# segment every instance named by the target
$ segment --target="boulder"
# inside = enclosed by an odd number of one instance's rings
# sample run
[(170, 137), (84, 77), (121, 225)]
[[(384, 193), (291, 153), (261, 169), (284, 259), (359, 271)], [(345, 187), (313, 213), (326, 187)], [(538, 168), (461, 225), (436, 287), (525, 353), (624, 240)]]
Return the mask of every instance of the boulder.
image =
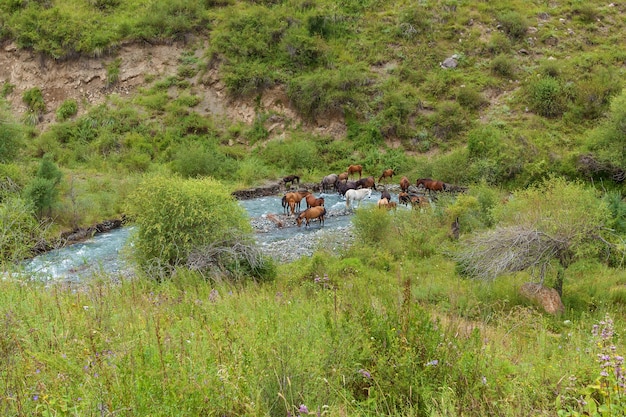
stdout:
[(553, 288), (549, 288), (537, 283), (525, 283), (520, 289), (520, 293), (527, 298), (541, 306), (548, 314), (556, 315), (564, 313), (565, 308), (557, 291)]

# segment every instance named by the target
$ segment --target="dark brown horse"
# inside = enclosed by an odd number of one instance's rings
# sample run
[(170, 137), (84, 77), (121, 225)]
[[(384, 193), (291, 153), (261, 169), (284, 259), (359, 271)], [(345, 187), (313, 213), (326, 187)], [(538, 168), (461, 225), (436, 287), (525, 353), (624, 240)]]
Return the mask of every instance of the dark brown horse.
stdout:
[(407, 192), (410, 185), (410, 183), (409, 179), (405, 176), (404, 175), (400, 181), (400, 187), (403, 192)]
[(360, 165), (350, 165), (347, 170), (348, 176), (349, 177), (357, 173), (359, 174), (359, 180), (362, 176), (362, 166)]
[(303, 220), (305, 221), (305, 227), (309, 227), (310, 220), (315, 219), (319, 219), (320, 227), (324, 225), (324, 218), (326, 214), (326, 209), (322, 206), (313, 207), (309, 208), (302, 212), (297, 216), (296, 221), (299, 228)]
[(339, 182), (336, 187), (339, 194), (343, 196), (344, 196), (347, 190), (351, 189), (355, 189), (357, 188), (356, 181), (346, 181), (345, 183)]
[(420, 185), (431, 193), (433, 191), (437, 192), (446, 190), (446, 184), (442, 181), (435, 180), (428, 178), (421, 178), (416, 181), (416, 185), (419, 189)]
[(421, 196), (412, 194), (411, 196), (410, 194), (410, 201), (412, 205), (412, 208), (421, 208), (428, 207), (429, 203), (428, 198), (424, 197), (426, 196)]
[(305, 200), (307, 204), (307, 208), (319, 206), (324, 206), (324, 198), (320, 197), (321, 198), (317, 198), (312, 194), (310, 194), (305, 197)]
[(391, 201), (391, 194), (387, 190), (383, 188), (381, 192), (381, 199), (383, 198), (387, 198), (388, 201)]
[(388, 178), (392, 179), (395, 173), (393, 169), (387, 169), (383, 171), (381, 176), (379, 178), (378, 182), (381, 182), (383, 179)]
[(399, 193), (399, 201), (401, 204), (408, 205), (411, 201), (410, 197), (408, 193), (403, 191), (404, 192)]
[(297, 183), (298, 185), (300, 181), (300, 177), (296, 175), (288, 175), (290, 176), (283, 177), (282, 181), (286, 188), (288, 183), (291, 185)]
[(356, 188), (372, 188), (376, 191), (375, 180), (373, 176), (370, 176), (366, 178), (362, 178), (356, 181)]

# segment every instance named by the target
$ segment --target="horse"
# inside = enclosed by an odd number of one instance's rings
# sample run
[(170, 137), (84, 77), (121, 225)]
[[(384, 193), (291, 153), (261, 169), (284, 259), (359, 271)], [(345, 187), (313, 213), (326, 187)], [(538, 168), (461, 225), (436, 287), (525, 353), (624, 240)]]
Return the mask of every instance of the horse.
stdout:
[(377, 207), (380, 208), (385, 208), (388, 206), (389, 202), (390, 201), (386, 198), (381, 198), (377, 203)]
[(403, 191), (399, 195), (399, 201), (401, 204), (408, 205), (411, 201), (410, 195), (408, 193)]
[(372, 188), (376, 190), (375, 184), (375, 180), (373, 176), (370, 176), (366, 178), (362, 178), (356, 181), (356, 188)]
[(307, 208), (319, 206), (324, 206), (324, 198), (317, 198), (312, 194), (310, 194), (305, 197), (305, 200), (307, 204)]
[(362, 200), (366, 198), (370, 198), (372, 191), (370, 188), (364, 188), (360, 189), (353, 189), (347, 190), (345, 194), (346, 202), (346, 208), (350, 208), (352, 202), (357, 202), (357, 207), (360, 206)]
[(350, 165), (347, 170), (348, 176), (348, 177), (352, 176), (352, 174), (358, 173), (359, 175), (359, 180), (362, 176), (362, 166), (360, 165)]
[(341, 182), (341, 181), (345, 182), (349, 179), (349, 175), (348, 172), (343, 172), (338, 175), (337, 182)]
[(329, 189), (336, 188), (336, 184), (338, 180), (338, 175), (336, 174), (329, 174), (322, 179), (321, 183), (321, 187), (322, 191), (326, 191)]
[(384, 170), (383, 170), (382, 174), (379, 178), (378, 182), (380, 183), (383, 179), (388, 178), (392, 179), (395, 173), (393, 169), (386, 169)]
[(413, 194), (411, 195), (410, 196), (410, 201), (412, 205), (412, 209), (417, 207), (421, 208), (426, 207), (429, 205), (429, 201), (426, 197)]
[(295, 192), (290, 192), (286, 194), (283, 198), (283, 207), (284, 209), (287, 205), (292, 215), (295, 214), (296, 206), (299, 210), (300, 206), (301, 200), (311, 193), (308, 191), (297, 191)]
[(391, 201), (391, 194), (387, 190), (383, 188), (383, 190), (381, 192), (381, 199), (383, 198), (387, 198), (388, 201)]
[(344, 183), (338, 183), (336, 188), (337, 188), (338, 193), (343, 196), (345, 195), (346, 191), (351, 189), (355, 189), (357, 188), (356, 181), (347, 181)]
[(410, 183), (409, 179), (405, 176), (403, 176), (400, 181), (400, 187), (403, 192), (407, 192), (410, 185)]
[(283, 177), (282, 181), (285, 186), (286, 187), (287, 187), (287, 183), (290, 183), (290, 185), (294, 185), (292, 184), (297, 183), (299, 184), (300, 180), (300, 177), (296, 175), (288, 175), (290, 176)]
[(446, 184), (442, 181), (435, 180), (428, 178), (421, 178), (416, 181), (416, 185), (419, 189), (420, 185), (424, 188), (428, 190), (429, 194), (433, 191), (446, 191)]
[(308, 227), (310, 220), (315, 219), (319, 219), (320, 227), (324, 225), (324, 218), (326, 214), (326, 209), (322, 206), (318, 206), (316, 207), (312, 207), (307, 209), (302, 212), (297, 216), (296, 221), (299, 228), (303, 220), (305, 220), (305, 227)]

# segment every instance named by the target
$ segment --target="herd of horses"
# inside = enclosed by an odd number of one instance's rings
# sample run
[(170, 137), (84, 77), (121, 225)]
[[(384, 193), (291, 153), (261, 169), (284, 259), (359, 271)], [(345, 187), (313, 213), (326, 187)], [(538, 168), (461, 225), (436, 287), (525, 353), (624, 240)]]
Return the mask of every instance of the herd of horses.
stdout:
[[(354, 206), (359, 207), (363, 200), (371, 197), (372, 189), (376, 190), (376, 181), (373, 176), (363, 177), (363, 165), (350, 165), (345, 172), (338, 174), (329, 174), (322, 179), (320, 187), (323, 193), (334, 190), (345, 198), (347, 210)], [(316, 197), (309, 191), (299, 190), (285, 193), (281, 201), (284, 213), (295, 217), (297, 225), (301, 226), (303, 221), (307, 228), (312, 220), (318, 220), (322, 227), (327, 212), (324, 206), (324, 197)], [(421, 208), (429, 205), (429, 198), (423, 195), (410, 190), (411, 181), (404, 175), (399, 182), (401, 192), (398, 196), (398, 203)], [(415, 188), (426, 190), (430, 198), (435, 193), (450, 190), (450, 186), (442, 181), (425, 178), (418, 178), (415, 183)], [(383, 187), (381, 191), (381, 196), (377, 206), (392, 209), (397, 208), (397, 203), (392, 201), (391, 194)], [(379, 184), (393, 179), (395, 173), (393, 169), (384, 169), (378, 180)], [(285, 185), (299, 183), (300, 178), (294, 174), (283, 178), (281, 182)], [(301, 210), (301, 203), (304, 199), (307, 206), (306, 210)], [(358, 174), (359, 180), (352, 179)]]

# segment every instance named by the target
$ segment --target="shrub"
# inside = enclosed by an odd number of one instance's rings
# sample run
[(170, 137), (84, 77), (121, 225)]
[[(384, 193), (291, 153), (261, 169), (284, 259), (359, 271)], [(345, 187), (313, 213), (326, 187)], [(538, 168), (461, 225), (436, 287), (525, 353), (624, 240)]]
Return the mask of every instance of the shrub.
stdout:
[(106, 66), (107, 73), (106, 80), (106, 88), (116, 84), (119, 79), (120, 68), (121, 64), (121, 58), (117, 58), (110, 62)]
[(78, 106), (76, 100), (72, 99), (67, 99), (60, 105), (56, 112), (56, 117), (57, 121), (62, 122), (77, 114)]
[(271, 141), (262, 149), (257, 152), (262, 161), (281, 169), (291, 172), (299, 172), (303, 170), (317, 168), (318, 152), (314, 142), (296, 139), (285, 141)]
[(25, 91), (23, 94), (22, 99), (26, 105), (29, 111), (33, 112), (37, 115), (40, 115), (46, 111), (46, 107), (40, 87), (35, 87)]
[(507, 54), (511, 49), (511, 42), (509, 38), (499, 32), (493, 32), (486, 46), (487, 51), (494, 55), (498, 55)]
[(528, 24), (526, 20), (517, 12), (513, 11), (508, 11), (499, 16), (499, 20), (503, 30), (505, 34), (514, 40), (520, 40), (526, 33), (528, 28)]
[[(147, 176), (129, 197), (127, 204), (127, 213), (138, 228), (132, 239), (134, 256), (143, 270), (159, 277), (172, 271), (172, 268), (189, 266), (190, 256), (211, 248), (225, 247), (222, 242), (236, 242), (245, 243), (250, 236), (251, 228), (244, 210), (234, 199), (223, 185), (214, 179), (184, 179), (178, 176), (167, 177), (161, 176)], [(193, 262), (197, 265), (201, 262), (194, 256)]]
[(486, 105), (488, 102), (479, 92), (474, 89), (470, 87), (461, 87), (457, 92), (456, 98), (458, 103), (464, 108), (475, 111)]
[(490, 66), (492, 74), (506, 78), (513, 78), (515, 74), (515, 67), (514, 62), (509, 55), (500, 54), (494, 58)]
[(538, 114), (545, 117), (552, 118), (562, 115), (565, 108), (565, 100), (563, 96), (563, 90), (559, 81), (552, 77), (543, 77), (538, 80), (533, 82), (527, 86), (528, 103), (532, 110)]
[(53, 158), (51, 154), (46, 154), (42, 159), (35, 177), (25, 186), (24, 193), (26, 199), (32, 202), (34, 208), (39, 215), (49, 214), (57, 200), (59, 191), (58, 187), (62, 178), (62, 173), (54, 162)]
[(172, 170), (184, 178), (192, 178), (206, 176), (210, 176), (217, 179), (232, 179), (237, 168), (237, 162), (221, 153), (214, 145), (204, 147), (199, 144), (193, 144), (179, 147), (172, 162)]
[(3, 163), (13, 161), (18, 154), (23, 144), (24, 135), (23, 131), (18, 124), (6, 121), (4, 112), (0, 112), (0, 116), (3, 120), (0, 123), (0, 163)]
[(22, 199), (17, 197), (13, 197), (3, 201), (0, 205), (0, 263), (13, 262), (21, 260), (31, 255), (31, 249), (42, 235), (42, 231), (33, 214), (32, 206)]

